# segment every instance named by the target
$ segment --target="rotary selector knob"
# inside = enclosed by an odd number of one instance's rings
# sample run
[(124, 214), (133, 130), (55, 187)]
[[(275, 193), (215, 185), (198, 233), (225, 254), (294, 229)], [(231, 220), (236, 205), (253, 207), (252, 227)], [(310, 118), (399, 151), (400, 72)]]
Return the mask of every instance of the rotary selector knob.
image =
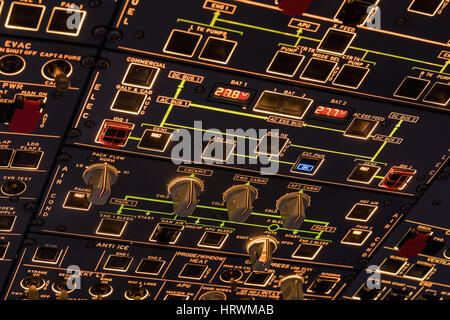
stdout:
[(282, 299), (285, 300), (302, 300), (304, 299), (303, 292), (303, 283), (302, 278), (296, 275), (286, 277), (280, 281), (280, 287), (282, 295)]
[(83, 179), (85, 183), (90, 190), (88, 201), (96, 205), (104, 205), (107, 201), (110, 196), (111, 192), (111, 186), (113, 186), (117, 180), (118, 176), (118, 170), (111, 165), (105, 163), (103, 164), (95, 164), (90, 166), (84, 171), (83, 175)]
[(285, 195), (278, 199), (276, 206), (278, 211), (280, 212), (283, 225), (284, 228), (291, 229), (299, 229), (306, 217), (305, 211), (310, 204), (310, 197), (304, 193), (294, 192), (285, 194)]
[(253, 202), (257, 197), (257, 189), (252, 186), (246, 184), (234, 186), (225, 191), (223, 195), (223, 199), (226, 203), (226, 207), (228, 212), (229, 220), (236, 222), (244, 222), (248, 219), (250, 215), (253, 210)]
[(199, 200), (199, 196), (203, 190), (204, 186), (202, 181), (196, 178), (192, 177), (181, 177), (174, 180), (170, 183), (168, 187), (168, 191), (173, 201), (174, 213), (179, 216), (183, 217), (187, 217), (192, 215), (198, 204)]
[(272, 254), (276, 251), (277, 247), (277, 241), (273, 238), (269, 236), (265, 235), (250, 240), (248, 244), (247, 249), (250, 259), (252, 265), (252, 269), (256, 271), (263, 271), (267, 269), (271, 265), (272, 261)]

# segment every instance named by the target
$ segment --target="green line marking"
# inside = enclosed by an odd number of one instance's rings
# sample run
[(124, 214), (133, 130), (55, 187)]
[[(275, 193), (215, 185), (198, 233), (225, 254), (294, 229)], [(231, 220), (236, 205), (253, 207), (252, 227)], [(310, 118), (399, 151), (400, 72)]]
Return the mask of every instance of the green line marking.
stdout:
[[(223, 132), (219, 131), (212, 130), (202, 129), (186, 126), (174, 124), (166, 123), (165, 126), (167, 127), (182, 128), (194, 130), (198, 131), (209, 132), (213, 133), (224, 134)], [(242, 136), (233, 134), (229, 134), (225, 133), (225, 135), (243, 138), (246, 139), (259, 141), (260, 139), (250, 137), (246, 136)]]
[(446, 69), (447, 65), (448, 65), (450, 64), (450, 60), (447, 60), (446, 62), (440, 71), (440, 73), (447, 75), (450, 75), (450, 74), (446, 73), (444, 73), (442, 72)]
[(411, 68), (414, 70), (416, 70), (416, 69), (430, 72), (444, 75), (450, 76), (450, 73), (445, 73), (444, 74), (443, 69), (444, 71), (446, 66), (445, 66), (443, 67), (442, 67), (441, 71), (437, 71), (423, 68), (415, 67)]
[(384, 177), (382, 176), (374, 176), (375, 179), (384, 179)]
[(214, 26), (212, 26), (208, 24), (198, 22), (189, 20), (181, 19), (177, 19), (177, 22), (182, 22), (187, 23), (194, 24), (207, 27), (211, 27), (212, 28), (221, 30), (231, 32), (236, 33), (240, 35), (241, 35), (245, 34), (241, 31), (233, 30), (231, 29)]
[(131, 136), (127, 139), (140, 141), (142, 139), (137, 137), (131, 137)]
[(263, 116), (257, 115), (241, 112), (231, 110), (220, 108), (202, 105), (191, 103), (190, 106), (191, 107), (203, 109), (220, 112), (238, 115), (243, 116), (260, 119), (265, 120), (269, 119), (268, 118), (267, 116)]
[[(372, 157), (371, 161), (374, 161), (376, 159), (383, 149), (387, 144), (388, 142), (385, 141), (381, 146), (374, 156)], [(392, 137), (394, 134), (400, 127), (403, 122), (403, 120), (400, 120), (396, 125), (392, 131), (389, 135), (389, 137)]]
[(291, 147), (301, 148), (305, 149), (309, 149), (314, 150), (321, 151), (325, 152), (338, 154), (348, 156), (364, 158), (370, 159), (372, 157), (347, 153), (330, 150), (325, 149), (321, 149), (312, 147), (304, 146), (299, 145), (291, 144)]
[(341, 130), (330, 128), (320, 126), (312, 125), (304, 123), (303, 126), (304, 127), (308, 127), (320, 129), (325, 130), (333, 131), (343, 133), (345, 132), (345, 130)]
[(215, 11), (213, 15), (213, 17), (210, 23), (210, 26), (214, 26), (217, 20), (221, 13), (219, 12), (221, 11)]
[(248, 28), (260, 30), (269, 32), (274, 33), (280, 34), (293, 37), (298, 37), (298, 35), (280, 31), (272, 29), (265, 28), (257, 26), (236, 22), (230, 20), (222, 19), (219, 18), (215, 20), (218, 21), (230, 24), (235, 25), (246, 27)]
[[(174, 96), (173, 95), (173, 99), (177, 99), (181, 92), (184, 87), (184, 85), (186, 81), (184, 80), (182, 80), (178, 86), (178, 87)], [(160, 126), (164, 126), (164, 124), (168, 117), (174, 105), (172, 104), (170, 104), (160, 124)]]

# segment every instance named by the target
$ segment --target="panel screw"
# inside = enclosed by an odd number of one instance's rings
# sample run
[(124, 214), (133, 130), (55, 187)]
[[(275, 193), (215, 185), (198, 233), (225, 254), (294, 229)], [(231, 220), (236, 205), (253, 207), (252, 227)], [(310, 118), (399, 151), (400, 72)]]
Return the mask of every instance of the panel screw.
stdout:
[(145, 32), (142, 30), (137, 30), (133, 32), (133, 37), (136, 39), (143, 39), (145, 36)]
[(57, 161), (60, 162), (67, 162), (71, 160), (71, 156), (69, 154), (65, 153), (62, 153), (57, 156)]
[(91, 128), (95, 127), (95, 121), (91, 120), (86, 120), (88, 121), (85, 121), (84, 125), (86, 126), (84, 127)]
[(413, 207), (413, 205), (411, 204), (404, 204), (406, 205), (402, 205), (400, 209), (401, 212), (404, 213), (408, 213)]
[(60, 99), (63, 95), (64, 94), (60, 91), (53, 91), (51, 95), (53, 99)]
[(423, 181), (425, 179), (425, 175), (421, 174), (423, 175), (419, 175), (415, 178), (419, 181)]
[(66, 230), (66, 226), (62, 225), (58, 225), (56, 228), (56, 230), (60, 232), (64, 232)]
[(9, 200), (12, 202), (16, 202), (20, 199), (19, 198), (18, 196), (13, 196), (9, 197)]
[(429, 186), (425, 184), (422, 184), (418, 186), (417, 187), (416, 189), (417, 191), (418, 192), (422, 193), (428, 190)]
[(90, 7), (94, 8), (98, 7), (102, 4), (101, 0), (89, 0), (91, 1), (89, 3)]
[(122, 34), (119, 29), (116, 29), (112, 30), (108, 33), (107, 38), (110, 41), (116, 42), (121, 40), (122, 38)]
[(441, 200), (434, 200), (433, 199), (432, 204), (436, 206), (441, 204)]
[(107, 33), (107, 28), (104, 26), (99, 26), (95, 28), (94, 27), (92, 34), (94, 38), (99, 39), (104, 39), (106, 37)]
[(103, 58), (101, 58), (97, 61), (96, 66), (96, 68), (101, 70), (108, 69), (110, 65), (110, 63), (107, 59)]
[(95, 57), (91, 56), (87, 56), (82, 58), (81, 63), (82, 67), (89, 68), (90, 68), (94, 67), (95, 63)]
[(200, 94), (205, 92), (205, 86), (197, 86), (195, 89), (195, 93)]
[(31, 223), (33, 225), (31, 226), (36, 226), (36, 227), (44, 225), (44, 221), (41, 219), (36, 218), (34, 219), (33, 219)]
[(96, 244), (93, 242), (88, 242), (86, 245), (87, 248), (91, 248), (95, 247)]
[(395, 21), (395, 24), (399, 26), (406, 24), (407, 20), (407, 19), (403, 17), (399, 17), (401, 18), (397, 18)]
[(383, 127), (387, 127), (391, 125), (391, 121), (386, 119), (387, 120), (382, 121), (381, 124)]
[(25, 239), (23, 243), (25, 247), (26, 246), (29, 247), (35, 245), (35, 240), (30, 238), (26, 238), (28, 239)]
[(386, 205), (391, 205), (392, 204), (392, 200), (390, 199), (386, 200), (384, 200), (383, 204)]
[(81, 136), (81, 131), (79, 129), (73, 128), (69, 130), (66, 136), (71, 139), (77, 138)]
[(449, 173), (447, 172), (442, 172), (437, 176), (439, 177), (437, 177), (439, 181), (447, 180), (449, 176)]
[(91, 155), (87, 157), (87, 162), (92, 163), (96, 162), (98, 159), (96, 156)]
[(26, 211), (35, 212), (37, 210), (38, 206), (38, 204), (34, 202), (29, 202), (24, 205), (24, 210)]

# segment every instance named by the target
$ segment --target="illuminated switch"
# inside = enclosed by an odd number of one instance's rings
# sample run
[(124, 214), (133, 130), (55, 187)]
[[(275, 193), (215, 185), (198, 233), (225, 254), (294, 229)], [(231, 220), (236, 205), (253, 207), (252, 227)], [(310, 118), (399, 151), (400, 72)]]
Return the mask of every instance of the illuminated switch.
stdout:
[(282, 100), (284, 99), (284, 95), (280, 93), (272, 92), (268, 91), (264, 91), (257, 102), (254, 108), (255, 111), (267, 112), (276, 113), (278, 110)]
[(174, 294), (167, 294), (164, 298), (164, 300), (188, 300), (189, 298), (189, 296), (188, 295)]
[(321, 295), (325, 295), (330, 294), (333, 289), (339, 281), (339, 279), (337, 278), (333, 278), (321, 276), (315, 279), (315, 280), (307, 290), (308, 293), (311, 293)]
[(346, 217), (347, 220), (352, 220), (356, 221), (367, 222), (372, 216), (378, 208), (378, 206), (377, 205), (373, 205), (360, 203), (356, 203), (348, 213)]
[(87, 192), (86, 192), (69, 191), (64, 202), (63, 207), (65, 208), (78, 210), (87, 211), (90, 209), (91, 204), (88, 199), (89, 195)]
[(13, 150), (11, 149), (0, 149), (0, 167), (8, 167), (10, 163), (12, 155), (13, 155)]
[(0, 232), (8, 232), (12, 231), (16, 218), (16, 216), (10, 215), (0, 215)]
[(340, 86), (348, 88), (352, 88), (356, 89), (360, 86), (367, 75), (370, 69), (368, 68), (359, 67), (347, 64), (346, 63), (341, 69), (337, 76), (333, 82), (334, 85)]
[(42, 98), (37, 98), (25, 97), (21, 95), (17, 95), (15, 101), (16, 107), (9, 122), (8, 129), (15, 132), (24, 133), (30, 133), (34, 131), (40, 122), (42, 117), (44, 107), (44, 103)]
[(324, 159), (322, 158), (318, 158), (309, 156), (305, 156), (304, 155), (300, 156), (291, 170), (292, 173), (297, 173), (309, 175), (315, 175), (318, 170), (324, 161)]
[(336, 62), (314, 58), (311, 59), (301, 75), (300, 78), (317, 82), (324, 83), (326, 82), (334, 70), (338, 63)]
[(299, 68), (302, 62), (305, 57), (303, 55), (292, 53), (281, 51), (277, 51), (269, 66), (266, 71), (269, 73), (286, 76), (291, 77), (295, 75)]
[(33, 4), (29, 3), (23, 3), (15, 1), (11, 3), (11, 4), (5, 24), (6, 28), (23, 30), (32, 31), (36, 31), (39, 29), (44, 13), (45, 9), (44, 5)]
[(67, 61), (63, 59), (55, 59), (47, 62), (42, 68), (42, 74), (47, 80), (54, 81), (56, 86), (56, 90), (63, 92), (67, 91), (70, 87), (70, 83), (69, 78), (72, 74), (73, 68), (72, 64)]
[(60, 257), (62, 253), (62, 249), (55, 248), (49, 247), (38, 247), (36, 250), (34, 255), (32, 259), (33, 262), (37, 262), (51, 264), (57, 264)]
[(302, 119), (313, 102), (313, 100), (308, 98), (286, 95), (280, 93), (268, 91), (264, 91), (261, 95), (254, 107), (253, 111), (259, 112), (282, 116), (290, 118), (298, 119)]
[(174, 214), (178, 216), (185, 217), (191, 216), (197, 207), (199, 200), (200, 195), (204, 188), (204, 184), (200, 179), (193, 177), (180, 177), (171, 181), (168, 187), (168, 192), (173, 202)]
[(146, 129), (144, 132), (138, 145), (138, 148), (153, 151), (164, 152), (168, 145), (171, 139), (172, 133), (156, 130), (150, 129)]
[(420, 263), (415, 263), (417, 264), (414, 264), (408, 269), (404, 275), (405, 278), (408, 278), (421, 281), (426, 279), (428, 276), (433, 270), (433, 266)]
[(126, 122), (123, 122), (105, 119), (103, 122), (95, 140), (95, 142), (102, 144), (107, 147), (116, 148), (125, 146), (131, 133), (134, 128), (134, 124)]
[(115, 271), (126, 272), (130, 266), (133, 259), (132, 257), (116, 255), (110, 255), (107, 260), (103, 268), (105, 270)]
[(299, 230), (306, 217), (306, 211), (310, 203), (310, 197), (304, 193), (296, 192), (292, 192), (284, 195), (276, 201), (276, 209), (280, 212), (283, 227), (289, 229)]
[(244, 184), (236, 185), (226, 190), (223, 195), (223, 200), (225, 201), (228, 214), (229, 220), (237, 222), (245, 222), (250, 216), (253, 209), (253, 202), (257, 197), (258, 193), (256, 188), (250, 185)]
[(122, 235), (125, 228), (128, 222), (126, 221), (103, 218), (100, 223), (96, 231), (96, 234), (112, 236), (120, 237)]
[(294, 16), (303, 14), (311, 4), (312, 0), (280, 0), (278, 5), (284, 14), (286, 14), (290, 16)]
[(314, 260), (323, 247), (322, 245), (319, 245), (307, 243), (301, 243), (292, 256), (293, 258), (297, 258), (310, 260)]
[(378, 121), (359, 118), (354, 118), (353, 120), (346, 130), (344, 134), (344, 136), (361, 139), (368, 139), (372, 133), (373, 133), (377, 126), (378, 125)]
[(367, 300), (377, 300), (380, 296), (383, 291), (383, 289), (379, 289), (373, 288), (374, 289), (369, 289), (366, 284), (363, 284), (358, 290), (353, 297), (354, 298), (358, 300), (366, 301)]
[(373, 180), (377, 173), (380, 171), (381, 167), (375, 166), (370, 165), (358, 164), (353, 170), (348, 177), (347, 180), (348, 181), (366, 184), (370, 184)]
[(161, 271), (166, 261), (162, 260), (150, 259), (142, 259), (138, 267), (135, 272), (138, 273), (143, 274), (154, 275), (158, 275)]
[[(47, 33), (57, 34), (71, 36), (77, 36), (79, 35), (86, 17), (87, 12), (82, 10), (71, 8), (54, 7), (49, 20), (46, 30)], [(76, 20), (72, 21), (75, 14)]]
[(285, 300), (302, 300), (304, 299), (303, 292), (303, 282), (301, 277), (294, 275), (292, 276), (288, 276), (284, 278), (280, 281), (280, 287), (282, 295), (282, 299)]
[(111, 105), (111, 110), (119, 112), (122, 112), (130, 114), (138, 115), (141, 111), (147, 96), (143, 94), (132, 92), (121, 90), (119, 90), (116, 95), (113, 102), (112, 107)]
[(0, 260), (4, 259), (10, 243), (6, 241), (0, 241)]
[(410, 228), (407, 233), (406, 233), (395, 247), (397, 249), (400, 256), (408, 258), (415, 257), (425, 249), (427, 245), (428, 240), (432, 234), (432, 232), (421, 230), (414, 228)]
[(129, 85), (141, 88), (147, 89), (151, 89), (153, 86), (160, 71), (160, 68), (151, 67), (135, 63), (131, 63), (128, 68), (125, 76), (122, 82), (125, 85)]
[(254, 151), (255, 153), (259, 153), (264, 154), (270, 156), (279, 156), (288, 143), (290, 139), (267, 134), (260, 140), (260, 141)]
[(385, 177), (380, 183), (380, 187), (383, 187), (389, 190), (403, 190), (415, 174), (416, 170), (412, 169), (408, 169), (400, 167), (392, 167)]
[(265, 287), (269, 283), (272, 278), (274, 274), (275, 273), (270, 272), (258, 271), (253, 271), (244, 282), (245, 285), (249, 285), (261, 287)]
[(434, 16), (439, 10), (442, 5), (445, 1), (446, 0), (413, 0), (408, 8), (408, 11), (412, 12), (429, 16)]
[(362, 246), (369, 237), (371, 235), (372, 231), (367, 230), (363, 230), (355, 228), (351, 228), (345, 236), (341, 241), (342, 244), (345, 244), (358, 246)]
[(173, 29), (171, 34), (163, 50), (165, 53), (169, 53), (182, 56), (191, 57), (193, 56), (202, 38), (202, 35), (185, 31)]
[(404, 289), (396, 288), (391, 288), (386, 294), (383, 298), (383, 300), (395, 300), (393, 301), (402, 300), (407, 300), (412, 294), (412, 292), (408, 290)]
[(258, 271), (264, 271), (269, 268), (272, 262), (272, 257), (273, 253), (277, 250), (277, 243), (275, 239), (269, 236), (260, 236), (250, 240), (247, 245), (247, 249), (252, 267), (253, 270)]
[(426, 246), (421, 252), (422, 254), (427, 255), (436, 255), (443, 247), (445, 243), (443, 240), (443, 239), (437, 237), (433, 238), (429, 237), (426, 242)]
[(422, 294), (418, 296), (416, 300), (433, 301), (439, 301), (443, 300), (443, 298), (435, 295), (427, 294)]
[[(0, 74), (10, 76), (16, 75), (20, 73), (25, 69), (26, 63), (24, 59), (20, 56), (12, 54), (7, 54), (0, 57)], [(12, 106), (9, 104), (0, 104), (0, 122), (9, 122), (4, 114), (6, 111), (2, 109)], [(0, 3), (0, 12), (1, 10), (1, 1)]]
[(232, 154), (232, 153), (236, 146), (236, 141), (224, 140), (213, 137), (208, 143), (204, 149), (200, 158), (210, 161), (221, 163), (226, 162)]
[(199, 59), (218, 63), (223, 64), (227, 64), (229, 61), (237, 45), (237, 42), (220, 38), (209, 37), (206, 42), (199, 56)]
[(368, 18), (372, 11), (368, 9), (370, 5), (377, 5), (380, 0), (355, 0), (353, 1), (343, 0), (342, 4), (337, 13), (335, 17), (336, 20), (341, 21), (344, 25), (355, 26), (359, 26), (365, 24)]
[(196, 264), (186, 263), (183, 267), (181, 271), (178, 276), (180, 278), (186, 279), (199, 280), (203, 277), (206, 272), (209, 266)]
[(404, 266), (406, 265), (407, 261), (405, 260), (396, 259), (392, 258), (386, 258), (381, 264), (379, 267), (380, 272), (386, 274), (393, 275), (397, 275)]
[(109, 164), (105, 163), (98, 163), (87, 167), (83, 174), (83, 180), (86, 185), (90, 190), (88, 201), (93, 204), (98, 205), (104, 205), (108, 200), (111, 194), (111, 188), (116, 182), (118, 178), (118, 170), (113, 166)]
[(155, 242), (163, 244), (175, 244), (178, 240), (180, 236), (183, 229), (183, 226), (178, 225), (170, 224), (159, 223), (153, 232), (150, 238), (150, 242)]
[(32, 169), (36, 169), (38, 168), (43, 155), (42, 151), (20, 150), (16, 150), (14, 154), (13, 158), (11, 162), (10, 167), (15, 168)]
[(395, 92), (394, 96), (413, 100), (417, 100), (425, 90), (427, 86), (428, 86), (430, 82), (429, 80), (407, 76), (402, 82)]
[(201, 239), (198, 244), (199, 247), (214, 248), (220, 249), (223, 245), (228, 237), (228, 234), (219, 232), (206, 231), (203, 235)]
[(433, 85), (432, 89), (428, 92), (424, 99), (424, 101), (443, 106), (447, 106), (450, 100), (450, 85), (445, 83), (438, 82)]
[(356, 36), (356, 33), (346, 31), (337, 29), (330, 28), (327, 32), (317, 48), (317, 50), (329, 53), (337, 54), (341, 55), (345, 53), (353, 41)]

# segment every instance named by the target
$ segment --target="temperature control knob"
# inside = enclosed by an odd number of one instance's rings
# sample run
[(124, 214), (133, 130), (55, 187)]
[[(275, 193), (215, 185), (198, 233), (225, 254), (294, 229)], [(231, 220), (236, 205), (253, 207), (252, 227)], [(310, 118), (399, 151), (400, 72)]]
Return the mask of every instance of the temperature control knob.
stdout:
[(84, 171), (83, 175), (83, 179), (88, 188), (91, 190), (88, 200), (93, 204), (102, 205), (106, 203), (111, 193), (111, 186), (114, 185), (117, 180), (118, 176), (118, 170), (111, 165), (105, 163), (103, 164), (95, 164), (90, 166)]
[(174, 180), (170, 183), (168, 187), (168, 191), (173, 201), (174, 213), (179, 216), (183, 217), (187, 217), (192, 215), (197, 206), (199, 200), (199, 196), (203, 190), (204, 186), (202, 181), (196, 178), (192, 177), (181, 177)]
[(283, 300), (302, 300), (304, 299), (303, 292), (303, 283), (302, 278), (296, 275), (292, 275), (292, 276), (285, 277), (280, 283), (280, 287), (282, 295)]
[(305, 194), (297, 192), (292, 192), (285, 195), (278, 199), (276, 206), (278, 211), (280, 212), (283, 225), (284, 228), (291, 229), (299, 229), (305, 219), (305, 212), (307, 208), (310, 204), (310, 198)]
[(252, 186), (245, 184), (233, 186), (224, 192), (223, 199), (226, 203), (227, 210), (228, 212), (229, 220), (237, 222), (245, 222), (248, 218), (253, 210), (253, 202), (257, 196), (257, 189)]
[(269, 236), (265, 235), (250, 240), (248, 244), (247, 249), (250, 259), (252, 265), (252, 269), (256, 271), (263, 271), (271, 265), (272, 261), (272, 254), (276, 251), (277, 247), (277, 241), (273, 238)]

